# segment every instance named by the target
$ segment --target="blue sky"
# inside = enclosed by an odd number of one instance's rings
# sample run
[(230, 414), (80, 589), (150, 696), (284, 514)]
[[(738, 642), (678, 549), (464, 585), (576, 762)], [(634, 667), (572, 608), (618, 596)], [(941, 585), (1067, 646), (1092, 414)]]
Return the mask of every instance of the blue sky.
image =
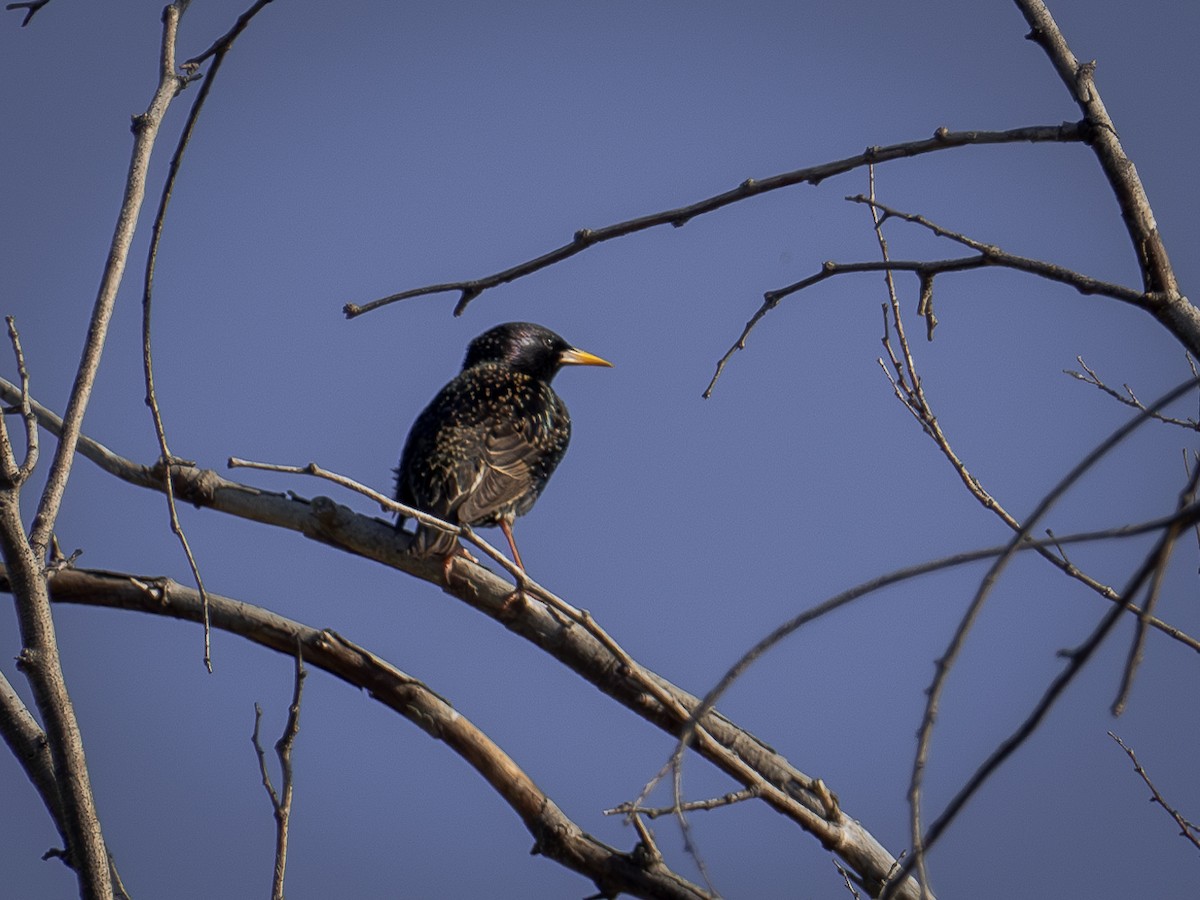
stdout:
[[(515, 528), (532, 576), (596, 618), (643, 664), (699, 694), (771, 627), (843, 588), (899, 566), (1005, 540), (1006, 529), (969, 497), (880, 375), (882, 278), (847, 276), (785, 301), (760, 326), (706, 401), (699, 394), (764, 293), (817, 271), (822, 261), (877, 258), (867, 211), (842, 199), (868, 189), (864, 171), (755, 198), (688, 223), (616, 240), (480, 297), (457, 319), (452, 294), (411, 300), (347, 323), (340, 307), (424, 284), (483, 276), (561, 245), (574, 233), (690, 202), (759, 178), (948, 129), (997, 129), (1078, 119), (1079, 114), (1011, 3), (881, 3), (331, 4), (280, 0), (262, 12), (228, 57), (189, 151), (170, 213), (156, 277), (156, 378), (172, 450), (218, 470), (229, 456), (328, 467), (386, 491), (409, 423), (458, 366), (469, 338), (504, 320), (538, 320), (617, 367), (566, 371), (555, 381), (576, 422), (571, 449), (536, 509)], [(281, 728), (292, 689), (290, 661), (216, 633), (213, 676), (204, 672), (197, 628), (132, 614), (70, 606), (55, 613), (107, 838), (135, 897), (262, 897), (270, 883), (272, 823), (249, 740), (257, 700), (270, 736)], [(346, 635), (426, 682), (492, 736), (586, 831), (626, 849), (636, 836), (601, 810), (633, 797), (669, 754), (669, 741), (538, 651), (432, 586), (292, 535), (189, 508), (183, 521), (210, 589)], [(1154, 634), (1126, 715), (1108, 716), (1131, 631), (1126, 625), (1097, 657), (1036, 735), (977, 797), (929, 860), (939, 896), (1194, 897), (1197, 859), (1105, 733), (1118, 731), (1185, 815), (1200, 816), (1195, 654)], [(36, 398), (57, 409), (65, 403), (128, 167), (129, 116), (144, 109), (153, 90), (160, 23), (157, 4), (52, 2), (23, 30), (15, 12), (0, 21), (0, 307), (19, 324)], [(586, 896), (589, 883), (528, 851), (532, 839), (481, 779), (441, 745), (345, 685), (314, 672), (307, 682), (299, 742), (288, 897)], [(913, 341), (929, 398), (959, 456), (1014, 516), (1023, 517), (1074, 462), (1128, 417), (1124, 407), (1061, 374), (1080, 354), (1105, 377), (1149, 400), (1189, 375), (1181, 346), (1142, 311), (1009, 272), (947, 275), (936, 282), (937, 339)], [(894, 852), (908, 846), (906, 791), (925, 686), (983, 571), (978, 567), (897, 587), (814, 624), (756, 665), (720, 708), (839, 793), (844, 807)], [(1133, 286), (1139, 277), (1114, 201), (1086, 147), (1052, 145), (967, 148), (879, 167), (879, 199), (990, 243)], [(1050, 5), (1078, 57), (1098, 60), (1097, 83), (1147, 189), (1185, 292), (1198, 280), (1194, 41), (1200, 10), (1188, 4), (1059, 0)], [(1103, 602), (1033, 559), (1015, 562), (988, 606), (948, 686), (928, 771), (926, 809), (933, 814), (1014, 727), (1104, 610)], [(718, 888), (728, 897), (847, 897), (825, 851), (762, 805), (695, 815), (696, 840)], [(56, 531), (87, 567), (189, 578), (161, 500), (78, 463)], [(1057, 534), (1150, 518), (1172, 509), (1193, 435), (1155, 423), (1103, 461), (1048, 519)], [(158, 454), (141, 386), (139, 298), (150, 210), (145, 211), (84, 431), (126, 456), (148, 463)], [(71, 897), (75, 879), (40, 856), (58, 837), (15, 761), (0, 753), (0, 867), (13, 897)], [(1180, 544), (1159, 611), (1194, 635), (1196, 546)], [(191, 5), (182, 25), (180, 59), (205, 49), (243, 9), (223, 0)], [(1119, 588), (1148, 543), (1073, 549), (1078, 566)], [(310, 479), (243, 471), (231, 475), (270, 490), (329, 495), (373, 516), (370, 503)], [(887, 233), (895, 259), (957, 255), (918, 228), (894, 226)], [(172, 106), (151, 169), (153, 204), (193, 91)], [(684, 781), (692, 799), (725, 793), (733, 784), (693, 759)], [(0, 668), (22, 690), (15, 623), (0, 628)], [(676, 869), (696, 880), (673, 825), (657, 823), (659, 843)], [(906, 314), (916, 307), (915, 279), (899, 278)]]

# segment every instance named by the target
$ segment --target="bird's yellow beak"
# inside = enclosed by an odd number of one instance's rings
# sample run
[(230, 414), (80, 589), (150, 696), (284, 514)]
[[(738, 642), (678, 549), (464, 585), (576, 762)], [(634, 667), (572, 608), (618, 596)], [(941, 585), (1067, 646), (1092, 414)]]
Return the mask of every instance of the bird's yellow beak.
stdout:
[(606, 360), (588, 352), (574, 348), (569, 348), (561, 353), (559, 359), (561, 365), (579, 365), (609, 367), (613, 367), (612, 363)]

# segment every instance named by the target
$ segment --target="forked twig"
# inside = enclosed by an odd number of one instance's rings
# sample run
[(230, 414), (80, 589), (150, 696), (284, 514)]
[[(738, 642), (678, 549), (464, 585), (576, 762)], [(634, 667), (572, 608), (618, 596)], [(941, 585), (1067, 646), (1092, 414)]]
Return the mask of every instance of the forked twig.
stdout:
[[(272, 900), (284, 900), (284, 880), (286, 868), (290, 822), (294, 789), (294, 771), (292, 761), (292, 752), (299, 729), (300, 706), (304, 681), (307, 675), (303, 661), (303, 645), (297, 637), (293, 695), (283, 733), (274, 746), (279, 761), (281, 784), (278, 791), (273, 786), (268, 769), (264, 751), (259, 739), (262, 710), (259, 704), (255, 704), (255, 716), (252, 741), (256, 754), (263, 786), (270, 800), (276, 825), (272, 893)], [(207, 595), (201, 598), (202, 614), (207, 617), (209, 613)]]

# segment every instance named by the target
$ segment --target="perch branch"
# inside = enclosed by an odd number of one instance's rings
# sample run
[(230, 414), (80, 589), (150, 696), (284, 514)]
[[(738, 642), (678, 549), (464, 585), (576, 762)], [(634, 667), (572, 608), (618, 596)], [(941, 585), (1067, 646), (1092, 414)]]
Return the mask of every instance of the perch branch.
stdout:
[[(625, 651), (614, 652), (615, 642), (597, 637), (597, 625), (584, 629), (544, 606), (530, 602), (512, 614), (513, 585), (486, 569), (464, 559), (456, 559), (452, 586), (446, 586), (441, 561), (417, 559), (405, 551), (412, 536), (397, 531), (390, 522), (364, 517), (323, 497), (308, 500), (267, 491), (226, 480), (213, 471), (175, 464), (171, 466), (172, 483), (180, 499), (239, 517), (300, 532), (306, 537), (400, 570), (434, 584), (533, 643), (652, 724), (677, 736), (686, 722), (694, 718), (698, 699), (643, 667), (637, 667), (637, 677), (630, 677)], [(712, 709), (698, 718), (712, 741), (702, 740), (695, 751), (744, 785), (760, 784), (763, 801), (795, 821), (843, 859), (869, 885), (881, 885), (896, 860), (862, 825), (840, 809), (829, 821), (820, 795), (813, 790), (814, 782), (776, 752)], [(156, 468), (133, 463), (92, 440), (80, 438), (79, 451), (114, 476), (140, 487), (161, 492), (161, 477)], [(53, 433), (60, 426), (58, 417), (35, 402), (30, 402), (42, 425)], [(16, 388), (0, 378), (0, 396), (7, 397)], [(902, 896), (916, 898), (916, 888), (905, 884)], [(646, 690), (643, 679), (649, 679), (658, 693)], [(585, 610), (577, 610), (580, 617), (591, 618)]]

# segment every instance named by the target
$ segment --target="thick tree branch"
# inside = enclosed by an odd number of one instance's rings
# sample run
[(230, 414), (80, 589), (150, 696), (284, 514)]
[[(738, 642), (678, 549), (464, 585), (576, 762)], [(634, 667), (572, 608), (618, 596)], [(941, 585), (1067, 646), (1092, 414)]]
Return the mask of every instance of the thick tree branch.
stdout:
[(1044, 50), (1090, 127), (1091, 146), (1114, 193), (1137, 257), (1149, 303), (1148, 307), (1158, 320), (1194, 354), (1200, 353), (1200, 311), (1182, 295), (1149, 201), (1132, 161), (1126, 155), (1095, 83), (1095, 62), (1080, 64), (1042, 0), (1014, 0), (1031, 29), (1027, 36)]
[(123, 199), (88, 329), (88, 335), (63, 418), (64, 425), (29, 537), (29, 543), (38, 559), (44, 556), (67, 482), (85, 412), (91, 393), (113, 311), (145, 193), (146, 175), (155, 141), (166, 110), (186, 82), (175, 71), (175, 45), (179, 20), (186, 2), (168, 5), (163, 13), (163, 35), (159, 64), (159, 84), (147, 110), (133, 119), (134, 144)]
[(174, 51), (181, 4), (175, 3), (164, 9), (158, 86), (146, 112), (134, 120), (134, 145), (122, 203), (80, 362), (68, 402), (61, 435), (28, 537), (21, 519), (18, 485), (6, 485), (0, 492), (0, 548), (12, 574), (22, 648), (18, 662), (29, 681), (44, 726), (61, 801), (61, 824), (66, 836), (68, 859), (77, 874), (82, 898), (112, 898), (113, 890), (109, 861), (93, 797), (80, 732), (62, 672), (43, 565), (74, 457), (83, 417), (90, 396), (144, 194), (149, 159), (163, 114), (183, 84), (175, 71)]
[[(212, 625), (293, 658), (298, 649), (305, 663), (325, 671), (358, 688), (448, 746), (478, 772), (517, 813), (535, 839), (535, 851), (593, 880), (605, 897), (626, 893), (641, 897), (698, 899), (710, 896), (658, 862), (647, 865), (638, 852), (621, 853), (585, 833), (532, 781), (522, 768), (461, 713), (423, 683), (334, 632), (315, 629), (255, 606), (209, 593), (208, 606)], [(65, 568), (50, 581), (53, 601), (125, 609), (197, 622), (203, 621), (204, 604), (198, 592), (170, 580)], [(8, 589), (8, 582), (0, 572), (0, 589)]]
[(761, 179), (748, 179), (733, 189), (682, 207), (667, 210), (597, 229), (579, 229), (571, 242), (542, 255), (496, 273), (474, 280), (434, 284), (397, 293), (362, 305), (348, 303), (342, 309), (347, 318), (353, 318), (394, 302), (444, 292), (457, 292), (461, 295), (453, 313), (460, 315), (469, 303), (485, 290), (507, 283), (562, 261), (600, 243), (661, 225), (682, 226), (694, 218), (756, 195), (803, 183), (816, 185), (827, 178), (873, 164), (964, 146), (1021, 142), (1079, 142), (1088, 140), (1089, 131), (1078, 123), (1064, 123), (1057, 126), (1033, 126), (997, 132), (973, 131), (952, 132), (942, 126), (932, 138), (880, 147), (871, 147), (858, 155)]
[[(599, 628), (582, 628), (540, 603), (528, 603), (516, 610), (510, 602), (514, 586), (487, 569), (459, 557), (454, 562), (452, 586), (446, 588), (441, 560), (416, 559), (405, 551), (412, 535), (397, 532), (390, 522), (367, 518), (322, 496), (310, 500), (265, 491), (227, 480), (213, 471), (173, 464), (170, 475), (178, 498), (253, 521), (294, 530), (312, 539), (387, 565), (434, 584), (530, 641), (619, 702), (666, 732), (677, 736), (699, 703), (696, 697), (631, 661)], [(862, 825), (840, 809), (828, 810), (815, 780), (796, 769), (782, 756), (713, 710), (700, 717), (700, 726), (712, 739), (699, 741), (694, 750), (745, 786), (758, 788), (764, 801), (802, 826), (855, 871), (872, 894), (877, 893), (894, 865), (894, 858)], [(152, 468), (135, 464), (91, 440), (81, 437), (78, 450), (117, 478), (147, 489), (162, 491), (161, 463)], [(58, 426), (58, 417), (31, 400), (40, 423), (54, 434)], [(914, 881), (902, 886), (899, 896), (916, 898), (918, 891)], [(17, 389), (0, 378), (0, 398)]]

